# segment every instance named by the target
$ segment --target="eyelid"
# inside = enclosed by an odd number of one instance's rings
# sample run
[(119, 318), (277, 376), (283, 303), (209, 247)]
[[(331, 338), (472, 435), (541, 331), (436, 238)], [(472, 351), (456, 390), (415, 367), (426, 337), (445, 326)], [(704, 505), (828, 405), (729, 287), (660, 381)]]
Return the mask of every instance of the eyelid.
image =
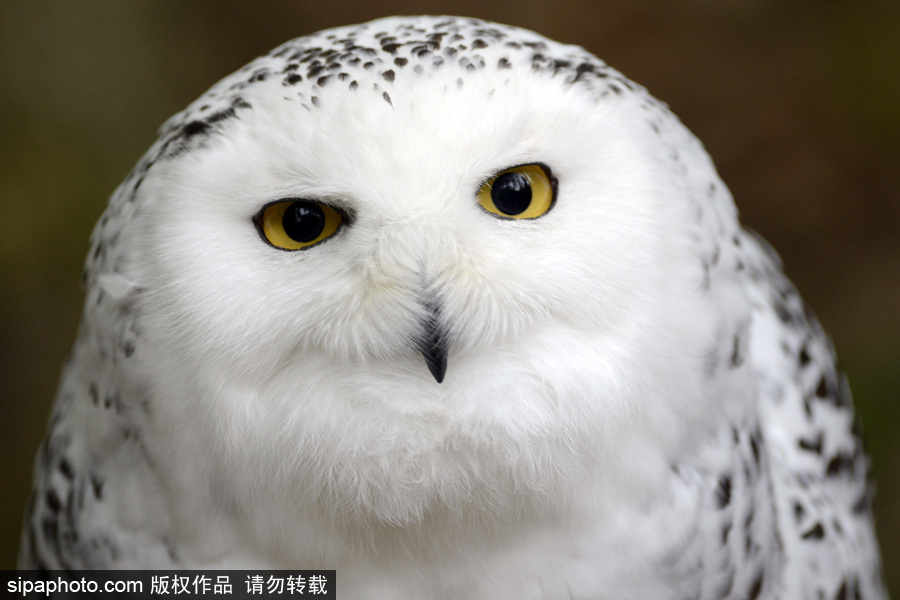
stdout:
[(525, 167), (536, 166), (541, 168), (554, 183), (558, 180), (553, 176), (551, 168), (546, 164), (537, 160), (536, 162), (527, 162), (505, 167), (495, 170), (492, 174), (481, 180), (477, 188), (479, 190), (487, 184), (496, 179), (500, 175), (506, 172)]

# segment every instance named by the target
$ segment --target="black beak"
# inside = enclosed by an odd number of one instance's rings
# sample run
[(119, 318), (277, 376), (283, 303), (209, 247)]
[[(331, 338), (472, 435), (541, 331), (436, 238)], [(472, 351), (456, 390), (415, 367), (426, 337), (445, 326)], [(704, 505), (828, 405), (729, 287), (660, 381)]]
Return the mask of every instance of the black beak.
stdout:
[(425, 360), (427, 366), (437, 383), (442, 383), (447, 367), (447, 356), (448, 350), (446, 342), (446, 337), (440, 324), (440, 308), (438, 304), (433, 302), (426, 302), (427, 316), (423, 323), (423, 335), (419, 342), (419, 348)]

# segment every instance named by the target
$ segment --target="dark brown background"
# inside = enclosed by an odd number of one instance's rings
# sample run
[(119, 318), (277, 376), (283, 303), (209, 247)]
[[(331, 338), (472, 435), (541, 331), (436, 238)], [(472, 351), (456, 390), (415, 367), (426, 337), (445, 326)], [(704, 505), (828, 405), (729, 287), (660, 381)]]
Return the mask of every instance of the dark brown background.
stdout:
[(586, 0), (414, 2), (395, 0), (308, 2), (260, 2), (163, 0), (52, 2), (44, 0), (3, 0), (0, 4), (0, 386), (0, 454), (3, 458), (0, 518), (0, 569), (14, 565), (22, 509), (30, 486), (32, 458), (42, 435), (60, 366), (74, 335), (83, 299), (78, 280), (90, 230), (113, 189), (154, 139), (156, 127), (221, 77), (287, 39), (325, 28), (393, 14), (444, 13), (476, 16), (534, 29), (552, 38), (584, 46), (662, 98), (705, 143), (736, 198), (745, 223), (762, 233), (781, 252), (788, 272), (834, 338), (861, 412), (879, 483), (878, 522), (888, 581), (900, 595), (900, 488), (898, 428), (900, 424), (900, 112), (900, 4), (894, 0), (714, 0), (593, 2)]

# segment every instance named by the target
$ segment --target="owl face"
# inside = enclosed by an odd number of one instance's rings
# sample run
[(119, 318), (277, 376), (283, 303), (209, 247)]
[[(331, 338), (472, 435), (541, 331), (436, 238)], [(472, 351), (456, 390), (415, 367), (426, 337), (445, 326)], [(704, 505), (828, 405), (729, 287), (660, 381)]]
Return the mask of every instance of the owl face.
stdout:
[[(173, 380), (176, 398), (157, 411), (160, 436), (195, 425), (191, 443), (207, 448), (208, 467), (233, 480), (227, 489), (253, 491), (255, 500), (285, 492), (300, 506), (327, 505), (342, 515), (400, 523), (419, 521), (438, 506), (502, 506), (524, 488), (545, 499), (566, 495), (553, 484), (577, 481), (585, 461), (603, 463), (600, 472), (622, 480), (630, 478), (626, 447), (647, 459), (644, 478), (665, 467), (663, 456), (684, 443), (678, 424), (702, 418), (698, 373), (712, 335), (712, 317), (700, 294), (703, 270), (690, 243), (690, 184), (654, 132), (642, 92), (608, 93), (607, 78), (566, 68), (536, 70), (532, 52), (506, 45), (515, 29), (478, 50), (481, 68), (471, 53), (438, 66), (419, 70), (412, 44), (382, 59), (409, 58), (366, 68), (350, 64), (367, 53), (351, 50), (328, 78), (276, 51), (212, 89), (229, 103), (217, 113), (203, 97), (175, 125), (139, 184), (140, 208), (129, 231), (135, 241), (126, 259), (142, 289), (137, 306), (149, 340), (143, 350), (148, 381)], [(578, 50), (528, 35), (546, 54), (577, 55), (598, 72), (606, 66)], [(255, 86), (235, 87), (236, 78), (251, 78), (255, 68), (279, 72)], [(356, 37), (355, 44), (377, 46), (378, 21)], [(469, 41), (485, 38), (473, 24), (455, 31)], [(302, 87), (286, 84), (292, 74), (302, 75)], [(296, 52), (322, 41), (300, 41)]]
[[(217, 356), (236, 343), (244, 349), (233, 353), (237, 370), (279, 368), (296, 353), (315, 352), (346, 362), (348, 370), (384, 366), (429, 379), (418, 350), (426, 324), (434, 319), (449, 354), (465, 356), (489, 346), (496, 346), (552, 321), (580, 330), (614, 329), (640, 304), (664, 249), (661, 230), (672, 224), (666, 189), (652, 189), (653, 157), (642, 153), (620, 105), (604, 114), (582, 89), (558, 86), (551, 76), (508, 77), (498, 84), (493, 73), (468, 74), (462, 87), (455, 83), (466, 73), (447, 69), (424, 81), (395, 81), (391, 105), (372, 94), (323, 89), (313, 111), (280, 97), (253, 99), (254, 106), (206, 141), (206, 146), (166, 166), (148, 213), (147, 256), (160, 258), (146, 265), (165, 291), (166, 313), (192, 327), (190, 345), (201, 343)], [(536, 172), (543, 181), (529, 182), (525, 193), (536, 205), (549, 199), (534, 215), (507, 214), (484, 206), (479, 194), (489, 196), (498, 175)], [(310, 239), (297, 241), (284, 232), (285, 209), (298, 206), (329, 214), (328, 232), (322, 225)], [(268, 209), (268, 231), (260, 221)], [(617, 251), (616, 261), (600, 259)]]

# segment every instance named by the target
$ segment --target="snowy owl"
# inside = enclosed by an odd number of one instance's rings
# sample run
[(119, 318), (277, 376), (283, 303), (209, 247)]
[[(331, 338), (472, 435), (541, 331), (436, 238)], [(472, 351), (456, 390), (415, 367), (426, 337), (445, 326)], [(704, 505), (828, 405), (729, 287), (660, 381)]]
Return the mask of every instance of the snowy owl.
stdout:
[(395, 17), (322, 32), (285, 43), (222, 81), (162, 127), (160, 137), (114, 194), (93, 235), (84, 278), (87, 294), (82, 325), (64, 373), (37, 467), (19, 561), (26, 568), (207, 568), (336, 569), (342, 598), (588, 598), (593, 599), (884, 598), (867, 471), (849, 392), (828, 340), (763, 241), (740, 226), (732, 199), (703, 148), (663, 103), (589, 53), (524, 30), (468, 18)]

